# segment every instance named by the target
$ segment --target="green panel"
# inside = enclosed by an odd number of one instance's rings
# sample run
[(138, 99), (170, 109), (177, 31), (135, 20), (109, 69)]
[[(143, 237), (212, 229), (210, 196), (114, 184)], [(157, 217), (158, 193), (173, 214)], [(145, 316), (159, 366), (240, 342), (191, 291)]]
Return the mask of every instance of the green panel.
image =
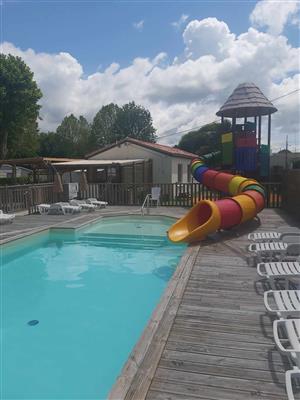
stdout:
[(233, 162), (233, 144), (232, 142), (222, 143), (222, 164), (225, 165), (231, 165)]

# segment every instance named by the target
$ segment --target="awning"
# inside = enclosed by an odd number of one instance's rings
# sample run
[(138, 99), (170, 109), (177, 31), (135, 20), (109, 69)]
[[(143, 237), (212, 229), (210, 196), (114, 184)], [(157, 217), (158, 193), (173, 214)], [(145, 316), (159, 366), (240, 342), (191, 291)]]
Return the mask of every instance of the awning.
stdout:
[(111, 160), (76, 160), (64, 162), (54, 163), (52, 164), (56, 167), (69, 167), (80, 168), (95, 166), (108, 166), (119, 165), (123, 166), (128, 165), (135, 163), (141, 163), (147, 160), (143, 159), (139, 159), (121, 160), (117, 160), (113, 159)]

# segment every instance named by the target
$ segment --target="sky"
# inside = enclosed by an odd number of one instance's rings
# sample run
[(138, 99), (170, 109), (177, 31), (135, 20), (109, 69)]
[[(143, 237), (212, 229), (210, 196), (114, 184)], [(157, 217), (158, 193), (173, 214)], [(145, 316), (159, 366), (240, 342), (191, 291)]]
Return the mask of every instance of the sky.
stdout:
[[(132, 100), (150, 110), (160, 143), (173, 145), (178, 143), (182, 133), (217, 119), (216, 112), (238, 84), (244, 82), (255, 82), (270, 100), (299, 89), (300, 77), (299, 53), (300, 3), (295, 1), (158, 1), (40, 1), (1, 1), (1, 51), (22, 57), (32, 70), (36, 80), (43, 93), (41, 113), (40, 130), (47, 131), (55, 130), (65, 116), (71, 113), (84, 116), (91, 122), (96, 113), (104, 105), (114, 101), (120, 105)], [(284, 149), (287, 135), (291, 150), (299, 150), (300, 142), (300, 91), (273, 102), (279, 111), (274, 114), (272, 122), (272, 151)], [(263, 123), (263, 142), (268, 134)]]

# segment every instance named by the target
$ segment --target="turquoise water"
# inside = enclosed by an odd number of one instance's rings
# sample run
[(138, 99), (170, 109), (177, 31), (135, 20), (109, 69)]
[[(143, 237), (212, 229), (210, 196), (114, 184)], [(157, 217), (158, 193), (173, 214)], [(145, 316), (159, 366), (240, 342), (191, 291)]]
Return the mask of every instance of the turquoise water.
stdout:
[[(183, 252), (186, 247), (172, 245), (166, 240), (165, 230), (174, 222), (170, 219), (120, 217), (107, 219), (75, 234), (55, 231), (33, 236), (25, 240), (16, 242), (2, 248), (1, 277), (2, 306), (1, 335), (2, 364), (1, 373), (1, 399), (104, 399), (122, 368), (149, 319)], [(28, 325), (28, 321), (37, 321), (36, 325)]]

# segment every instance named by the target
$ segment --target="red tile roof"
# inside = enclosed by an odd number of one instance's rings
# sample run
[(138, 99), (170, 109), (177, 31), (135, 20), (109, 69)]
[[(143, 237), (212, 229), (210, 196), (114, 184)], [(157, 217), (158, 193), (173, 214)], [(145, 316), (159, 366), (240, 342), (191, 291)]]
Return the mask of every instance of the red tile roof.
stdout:
[(177, 157), (181, 157), (193, 159), (198, 157), (197, 154), (191, 153), (180, 149), (165, 145), (149, 142), (144, 141), (128, 137), (118, 142), (97, 150), (88, 154), (87, 155), (88, 158), (100, 153), (101, 153), (109, 149), (119, 145), (123, 143), (128, 142), (156, 151), (169, 155)]

